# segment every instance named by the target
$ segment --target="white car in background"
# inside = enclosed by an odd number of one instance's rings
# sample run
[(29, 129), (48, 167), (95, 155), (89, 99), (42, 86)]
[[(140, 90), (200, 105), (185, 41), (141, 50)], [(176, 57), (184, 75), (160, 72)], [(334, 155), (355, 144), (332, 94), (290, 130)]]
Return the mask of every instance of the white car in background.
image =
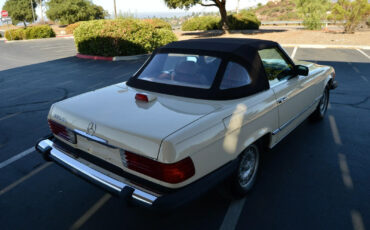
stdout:
[(327, 109), (329, 98), (329, 90), (336, 88), (335, 73), (333, 67), (304, 62), (293, 62), (279, 44), (270, 41), (247, 39), (198, 39), (171, 43), (155, 51), (137, 73), (127, 81), (67, 99), (52, 105), (48, 117), (49, 125), (53, 135), (39, 141), (35, 147), (46, 159), (55, 161), (73, 172), (115, 194), (148, 207), (173, 207), (197, 197), (225, 179), (230, 180), (233, 193), (236, 197), (244, 196), (252, 187), (255, 181), (261, 153), (265, 150), (274, 146), (309, 116), (317, 120), (322, 119)]

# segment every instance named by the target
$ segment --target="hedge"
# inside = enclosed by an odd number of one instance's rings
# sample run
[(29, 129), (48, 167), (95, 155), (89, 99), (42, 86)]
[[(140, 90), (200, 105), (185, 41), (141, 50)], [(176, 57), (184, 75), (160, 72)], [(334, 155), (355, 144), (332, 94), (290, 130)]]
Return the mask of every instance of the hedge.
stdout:
[(177, 39), (176, 35), (171, 31), (166, 29), (157, 29), (147, 21), (136, 19), (117, 19), (115, 20), (95, 20), (81, 23), (75, 30), (74, 33), (75, 43), (79, 53), (90, 55), (109, 56), (121, 56), (143, 54), (151, 52), (158, 47), (162, 46)]
[(172, 26), (167, 22), (161, 19), (155, 18), (151, 19), (142, 19), (146, 22), (147, 22), (153, 26), (158, 29), (163, 29), (172, 30)]
[(55, 37), (56, 35), (52, 28), (50, 26), (46, 25), (42, 25), (38, 26), (34, 26), (25, 28), (15, 29), (9, 30), (5, 32), (5, 36), (7, 40), (16, 40), (31, 39), (48, 38)]
[[(248, 11), (242, 11), (238, 14), (228, 15), (229, 29), (233, 30), (259, 29), (261, 23), (254, 14)], [(216, 16), (201, 16), (199, 17), (190, 18), (190, 19), (183, 23), (182, 28), (183, 31), (207, 30), (222, 29), (221, 18)]]
[(73, 34), (75, 29), (81, 24), (81, 22), (77, 22), (72, 24), (71, 24), (66, 27), (65, 30), (66, 34)]
[(199, 17), (194, 17), (189, 19), (182, 24), (182, 30), (185, 31), (205, 30), (213, 30), (220, 29), (222, 28), (220, 22), (220, 17), (214, 16), (201, 16)]

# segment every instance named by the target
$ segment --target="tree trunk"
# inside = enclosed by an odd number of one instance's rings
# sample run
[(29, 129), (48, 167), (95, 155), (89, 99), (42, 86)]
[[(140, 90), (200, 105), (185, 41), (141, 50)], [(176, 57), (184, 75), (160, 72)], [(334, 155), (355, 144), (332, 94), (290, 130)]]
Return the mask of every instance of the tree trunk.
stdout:
[(222, 29), (226, 31), (224, 32), (228, 33), (229, 29), (229, 26), (227, 17), (227, 13), (225, 3), (225, 1), (223, 1), (218, 3), (217, 4), (218, 9), (219, 7), (220, 16), (221, 14), (221, 19)]
[(27, 29), (27, 26), (26, 21), (23, 21), (25, 29), (26, 27)]

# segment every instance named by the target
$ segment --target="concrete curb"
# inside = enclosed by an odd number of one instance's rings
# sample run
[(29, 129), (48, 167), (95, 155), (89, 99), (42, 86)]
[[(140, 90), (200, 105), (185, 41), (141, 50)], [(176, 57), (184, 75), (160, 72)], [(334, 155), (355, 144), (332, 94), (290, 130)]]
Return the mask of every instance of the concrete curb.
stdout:
[(69, 36), (67, 37), (61, 37), (47, 38), (37, 39), (21, 40), (15, 40), (13, 41), (5, 40), (5, 43), (11, 43), (26, 42), (30, 42), (43, 41), (47, 40), (62, 39), (74, 39), (74, 37)]
[(145, 58), (147, 58), (150, 54), (135, 55), (129, 56), (123, 56), (107, 57), (90, 55), (86, 55), (78, 53), (76, 56), (77, 58), (86, 59), (96, 60), (113, 61), (128, 61), (137, 60)]
[(359, 49), (370, 50), (370, 46), (365, 46), (347, 45), (330, 45), (312, 44), (281, 44), (281, 46), (286, 47), (291, 47), (306, 48), (323, 49), (329, 48), (346, 49)]

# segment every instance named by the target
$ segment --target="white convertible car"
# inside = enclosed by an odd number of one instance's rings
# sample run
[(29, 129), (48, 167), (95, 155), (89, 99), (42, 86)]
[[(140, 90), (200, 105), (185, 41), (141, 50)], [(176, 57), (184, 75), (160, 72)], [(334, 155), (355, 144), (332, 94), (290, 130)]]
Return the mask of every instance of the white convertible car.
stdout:
[(53, 134), (37, 142), (36, 149), (48, 160), (53, 160), (76, 174), (102, 187), (112, 193), (134, 202), (150, 207), (173, 207), (200, 195), (224, 180), (229, 180), (234, 195), (238, 197), (245, 195), (252, 187), (256, 178), (261, 152), (273, 147), (309, 116), (317, 120), (322, 119), (327, 109), (329, 98), (329, 90), (336, 88), (335, 73), (333, 67), (298, 61), (294, 63), (279, 44), (271, 41), (247, 39), (198, 39), (171, 43), (155, 51), (140, 69), (128, 81), (79, 95), (53, 104), (48, 115), (48, 123)]

